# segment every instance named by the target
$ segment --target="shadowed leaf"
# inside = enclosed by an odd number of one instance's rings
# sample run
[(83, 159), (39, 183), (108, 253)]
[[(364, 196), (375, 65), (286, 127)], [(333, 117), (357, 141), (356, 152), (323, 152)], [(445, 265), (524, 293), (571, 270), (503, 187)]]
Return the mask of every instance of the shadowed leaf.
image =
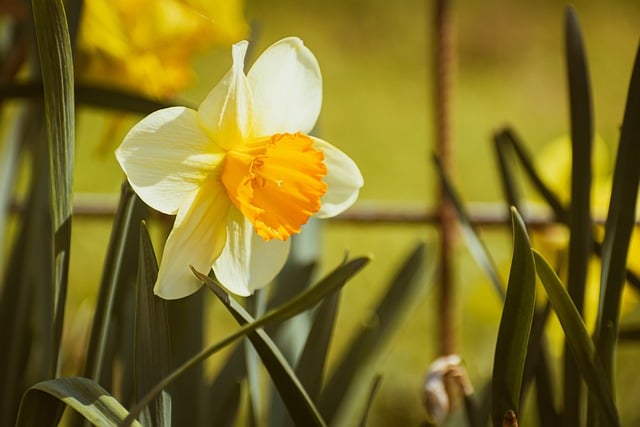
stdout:
[(201, 419), (206, 420), (216, 420), (216, 422), (224, 422), (229, 426), (234, 425), (233, 421), (237, 415), (238, 408), (240, 403), (241, 385), (246, 376), (246, 369), (244, 345), (238, 345), (222, 365), (221, 369), (215, 378), (207, 388), (207, 401), (211, 403), (203, 406), (203, 414)]
[[(170, 372), (171, 365), (170, 352), (169, 330), (165, 300), (154, 295), (153, 289), (158, 273), (158, 265), (147, 229), (143, 224), (140, 228), (140, 242), (135, 324), (134, 347), (134, 378), (135, 397), (138, 401), (150, 389)], [(171, 398), (167, 392), (163, 391), (160, 396), (153, 400), (142, 415), (142, 422), (146, 425), (163, 427), (171, 425)]]
[(425, 259), (425, 245), (421, 243), (414, 249), (390, 282), (385, 293), (380, 300), (373, 316), (354, 339), (346, 350), (342, 359), (338, 361), (334, 370), (322, 391), (319, 404), (320, 410), (325, 419), (330, 423), (338, 410), (360, 370), (392, 331), (400, 315), (406, 311), (407, 304), (414, 299), (417, 292), (424, 289), (424, 283), (418, 279), (423, 268)]
[(609, 209), (605, 225), (605, 235), (602, 248), (601, 294), (594, 338), (597, 351), (600, 357), (611, 388), (610, 393), (614, 394), (614, 371), (615, 351), (618, 329), (620, 301), (626, 274), (626, 263), (631, 235), (635, 220), (638, 187), (640, 180), (640, 114), (640, 46), (636, 57), (627, 96), (627, 101), (621, 131), (613, 179)]
[[(248, 334), (247, 336), (261, 359), (288, 410), (289, 414), (297, 425), (321, 426), (325, 424), (311, 399), (290, 366), (273, 341), (261, 328)], [(221, 287), (212, 280), (205, 282), (225, 306), (241, 326), (254, 321), (253, 317), (239, 304), (224, 291)]]
[(127, 240), (135, 221), (135, 204), (140, 202), (126, 180), (122, 185), (119, 205), (114, 220), (102, 275), (94, 319), (92, 326), (84, 372), (84, 376), (102, 383), (105, 364), (105, 354), (107, 347), (107, 340), (110, 336), (109, 329), (112, 324), (112, 315), (114, 307), (114, 301), (118, 286), (122, 284), (120, 280), (123, 263), (127, 260), (125, 256), (127, 248)]
[[(586, 58), (578, 18), (573, 8), (568, 7), (565, 16), (565, 43), (570, 105), (572, 161), (571, 176), (571, 204), (569, 208), (569, 227), (570, 231), (567, 285), (569, 294), (581, 314), (583, 309), (588, 263), (592, 248), (592, 225), (590, 203), (591, 199), (593, 126), (591, 92)], [(580, 408), (581, 396), (581, 384), (578, 372), (570, 358), (566, 356), (564, 367), (564, 424), (580, 424), (581, 412)]]
[[(13, 249), (4, 281), (5, 285), (0, 308), (0, 338), (6, 349), (0, 353), (0, 425), (10, 425), (14, 423), (22, 394), (33, 384), (52, 377), (51, 353), (59, 350), (52, 345), (53, 293), (53, 244), (42, 244), (53, 241), (53, 235), (49, 197), (49, 165), (46, 147), (43, 140), (39, 137), (41, 129), (36, 126), (31, 135), (28, 128), (25, 137), (33, 137), (34, 170), (26, 208), (21, 218), (20, 229)], [(40, 122), (34, 118), (34, 123)]]
[(313, 400), (317, 400), (319, 396), (326, 364), (326, 359), (333, 334), (341, 294), (338, 292), (325, 298), (316, 311), (310, 331), (296, 367), (296, 374)]
[[(369, 262), (369, 257), (360, 257), (347, 262), (339, 267), (314, 286), (293, 298), (278, 308), (269, 311), (263, 316), (253, 322), (244, 325), (240, 329), (218, 342), (206, 348), (184, 363), (161, 381), (131, 409), (130, 414), (123, 422), (123, 426), (128, 426), (147, 404), (164, 389), (170, 385), (193, 367), (198, 365), (204, 360), (249, 333), (270, 324), (284, 321), (314, 306), (328, 295), (340, 288)], [(214, 283), (209, 277), (192, 269), (195, 275), (205, 284)]]

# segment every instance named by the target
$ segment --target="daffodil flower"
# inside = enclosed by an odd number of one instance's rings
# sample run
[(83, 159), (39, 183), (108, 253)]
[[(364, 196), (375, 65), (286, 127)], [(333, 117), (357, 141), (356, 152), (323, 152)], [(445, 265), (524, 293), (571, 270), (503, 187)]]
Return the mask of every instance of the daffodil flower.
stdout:
[(115, 153), (134, 190), (150, 207), (167, 214), (177, 214), (173, 228), (167, 239), (154, 290), (157, 295), (168, 299), (181, 298), (198, 290), (202, 284), (190, 273), (190, 265), (201, 272), (213, 269), (219, 281), (230, 291), (244, 297), (269, 283), (283, 267), (289, 252), (291, 235), (298, 233), (311, 216), (328, 217), (337, 215), (353, 204), (364, 181), (356, 164), (344, 153), (325, 141), (309, 135), (318, 118), (322, 99), (322, 80), (317, 60), (298, 38), (290, 37), (273, 44), (260, 56), (247, 74), (243, 72), (247, 41), (236, 43), (232, 49), (233, 66), (202, 102), (197, 111), (184, 107), (173, 107), (154, 112), (134, 126)]

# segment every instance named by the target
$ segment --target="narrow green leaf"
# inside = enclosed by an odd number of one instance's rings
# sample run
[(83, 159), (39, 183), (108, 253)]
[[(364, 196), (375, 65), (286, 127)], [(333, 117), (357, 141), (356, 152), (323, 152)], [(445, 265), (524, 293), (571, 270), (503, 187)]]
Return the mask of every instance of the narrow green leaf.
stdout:
[(127, 248), (127, 239), (135, 222), (135, 206), (137, 197), (126, 180), (122, 185), (120, 199), (113, 225), (104, 265), (103, 271), (89, 343), (84, 371), (84, 376), (98, 382), (102, 382), (103, 371), (105, 366), (105, 353), (107, 345), (107, 340), (110, 336), (109, 329), (112, 324), (112, 315), (114, 307), (114, 302), (118, 286), (122, 283), (119, 279), (122, 266), (126, 260), (125, 255)]
[(478, 264), (482, 267), (489, 278), (496, 292), (502, 300), (505, 296), (504, 285), (497, 272), (495, 265), (487, 248), (483, 241), (479, 236), (471, 221), (471, 219), (464, 206), (437, 157), (433, 157), (436, 165), (436, 169), (440, 177), (444, 193), (451, 203), (459, 220), (463, 236), (471, 253)]
[(341, 293), (337, 292), (323, 299), (315, 314), (313, 322), (303, 349), (296, 365), (296, 374), (313, 400), (316, 402), (319, 396), (326, 365), (326, 359), (329, 349), (337, 315), (340, 297)]
[[(158, 265), (150, 238), (144, 222), (140, 228), (140, 239), (139, 264), (137, 290), (134, 345), (134, 384), (136, 401), (142, 398), (152, 387), (169, 373), (171, 368), (169, 333), (166, 304), (164, 300), (154, 295), (153, 289), (158, 273)], [(143, 424), (153, 426), (171, 426), (171, 398), (167, 392), (163, 391), (160, 396), (153, 400), (143, 415), (142, 420)]]
[(500, 323), (495, 352), (492, 381), (492, 417), (494, 426), (501, 426), (506, 412), (512, 410), (519, 414), (520, 396), (525, 363), (535, 304), (535, 266), (524, 222), (516, 210), (512, 207), (513, 234), (513, 255), (505, 301)]
[[(569, 226), (570, 234), (567, 284), (569, 294), (579, 312), (583, 311), (585, 290), (589, 257), (592, 251), (592, 225), (590, 204), (591, 198), (593, 125), (591, 91), (586, 57), (580, 27), (574, 8), (567, 7), (565, 17), (565, 43), (570, 106), (572, 159), (571, 180), (571, 204), (569, 208)], [(564, 424), (581, 424), (581, 381), (574, 363), (569, 357), (565, 357), (564, 366)]]
[[(246, 374), (247, 384), (250, 391), (249, 396), (249, 400), (252, 418), (258, 420), (265, 419), (267, 411), (267, 399), (265, 399), (265, 392), (261, 386), (260, 357), (253, 342), (245, 340), (245, 352)], [(267, 299), (267, 293), (262, 289), (256, 291), (253, 295), (246, 298), (245, 302), (247, 309), (251, 313), (253, 318), (263, 315), (266, 309)], [(236, 316), (236, 320), (241, 321)], [(230, 310), (232, 308), (226, 307)]]
[[(42, 426), (44, 421), (47, 425), (56, 426), (66, 404), (78, 412), (94, 425), (105, 426), (116, 426), (127, 416), (128, 412), (120, 403), (98, 384), (86, 378), (80, 377), (65, 377), (52, 380), (47, 380), (39, 383), (30, 388), (23, 398), (18, 419), (16, 426), (21, 427), (36, 426)], [(137, 421), (133, 421), (133, 425), (141, 426)]]
[(42, 72), (44, 95), (44, 107), (50, 155), (49, 159), (51, 167), (51, 195), (54, 237), (54, 288), (52, 332), (52, 349), (53, 356), (50, 364), (52, 372), (57, 372), (59, 348), (61, 339), (68, 275), (71, 229), (73, 164), (75, 131), (75, 113), (73, 85), (73, 60), (67, 23), (62, 0), (33, 0), (32, 4), (36, 34)]
[[(171, 103), (163, 102), (147, 98), (141, 95), (115, 88), (111, 86), (107, 87), (79, 83), (75, 85), (75, 97), (78, 104), (87, 105), (110, 109), (120, 112), (128, 112), (142, 114), (149, 114), (155, 111), (175, 105), (179, 105), (190, 106), (187, 102), (180, 101)], [(43, 98), (43, 85), (39, 82), (31, 82), (21, 83), (13, 82), (9, 84), (0, 84), (0, 102), (12, 99), (39, 99)]]
[(379, 301), (373, 316), (364, 323), (365, 325), (344, 352), (344, 356), (337, 362), (333, 372), (322, 391), (319, 404), (320, 411), (327, 422), (331, 423), (334, 417), (358, 374), (372, 355), (376, 354), (378, 348), (390, 334), (399, 318), (406, 310), (407, 304), (414, 300), (418, 291), (424, 290), (424, 283), (418, 279), (424, 267), (426, 247), (423, 243), (417, 245), (400, 267), (386, 288), (386, 292)]
[[(171, 356), (173, 364), (172, 369), (179, 367), (203, 348), (204, 332), (205, 307), (204, 292), (197, 292), (185, 298), (167, 301), (171, 341)], [(204, 367), (200, 364), (187, 372), (171, 385), (172, 399), (173, 425), (180, 426), (186, 426), (199, 425), (200, 421), (199, 417), (200, 413), (192, 408), (209, 404), (204, 399)]]
[[(298, 263), (288, 262), (285, 266), (282, 272), (277, 276), (274, 288), (271, 293), (268, 303), (269, 308), (275, 307), (284, 303), (308, 287), (312, 282), (312, 278), (317, 266), (315, 262), (303, 263)], [(276, 329), (278, 325), (274, 326), (269, 329)]]
[[(312, 307), (328, 295), (340, 288), (369, 262), (369, 257), (360, 257), (352, 260), (340, 266), (317, 284), (276, 309), (270, 311), (260, 318), (243, 326), (238, 330), (217, 343), (206, 348), (184, 363), (161, 381), (131, 409), (130, 414), (123, 422), (122, 426), (128, 426), (147, 404), (164, 389), (192, 368), (218, 351), (251, 332), (268, 325), (286, 320)], [(195, 275), (205, 284), (212, 280), (207, 276), (192, 269)]]
[[(21, 217), (20, 230), (12, 252), (5, 280), (5, 285), (0, 308), (0, 338), (7, 350), (0, 353), (0, 425), (9, 425), (14, 424), (22, 394), (33, 384), (54, 376), (55, 370), (50, 361), (57, 356), (58, 349), (51, 344), (54, 339), (51, 327), (53, 316), (53, 244), (42, 244), (53, 241), (53, 235), (49, 197), (49, 165), (46, 147), (42, 138), (38, 138), (39, 132), (27, 130), (25, 141), (33, 141), (32, 150), (34, 161), (33, 174), (26, 209)], [(34, 118), (34, 123), (40, 122)]]
[[(301, 253), (306, 254), (305, 260), (298, 256), (290, 257), (285, 266), (277, 278), (270, 293), (269, 302), (269, 307), (273, 307), (283, 303), (310, 286), (316, 267), (316, 263), (310, 260), (309, 252), (304, 250), (305, 245), (315, 238), (312, 228), (311, 236), (305, 234), (301, 240), (293, 239), (292, 244), (292, 250), (303, 248)], [(301, 347), (308, 338), (312, 321), (312, 311), (308, 311), (285, 322), (273, 325), (265, 329), (268, 335), (273, 337), (280, 350), (292, 366), (298, 366), (301, 355)], [(269, 419), (268, 424), (285, 427), (293, 424), (279, 394), (274, 390), (270, 390), (271, 400), (269, 407)], [(300, 371), (295, 370), (300, 380), (315, 403), (317, 395), (310, 392), (309, 385), (299, 375)], [(335, 293), (323, 300), (318, 310), (329, 300), (334, 299)], [(322, 373), (314, 372), (310, 375), (322, 375)]]
[[(510, 144), (513, 148), (516, 158), (521, 164), (527, 177), (534, 187), (552, 210), (557, 221), (567, 225), (569, 224), (569, 213), (562, 205), (560, 200), (542, 180), (539, 175), (534, 166), (530, 155), (525, 148), (522, 142), (514, 133), (511, 129), (506, 128), (500, 132), (506, 144)], [(635, 273), (627, 268), (625, 273), (627, 282), (636, 289), (640, 291), (640, 277)], [(602, 246), (598, 241), (592, 240), (591, 246), (594, 252), (597, 256), (602, 257)]]
[(500, 131), (493, 134), (493, 139), (495, 152), (498, 163), (503, 191), (508, 206), (514, 206), (519, 209), (521, 205), (521, 198), (519, 189), (516, 185), (516, 181), (513, 168), (515, 167), (509, 159), (510, 154), (507, 150), (512, 149), (509, 143), (506, 139), (505, 131)]
[(614, 370), (615, 350), (618, 331), (620, 301), (625, 280), (628, 249), (635, 218), (638, 187), (640, 180), (640, 118), (640, 46), (636, 58), (629, 86), (625, 111), (613, 178), (611, 198), (605, 228), (605, 235), (602, 247), (601, 295), (594, 337), (597, 351), (602, 361), (611, 388), (610, 393), (614, 396)]
[(360, 427), (366, 427), (369, 414), (376, 394), (379, 388), (380, 384), (382, 380), (382, 376), (379, 374), (374, 377), (365, 406), (361, 419), (360, 424), (359, 422)]
[(607, 419), (607, 425), (612, 426), (620, 425), (616, 408), (610, 389), (610, 385), (593, 342), (590, 337), (583, 320), (557, 275), (542, 256), (535, 251), (532, 252), (535, 258), (537, 273), (546, 291), (552, 306), (556, 313), (562, 327), (574, 361), (585, 381), (589, 390), (597, 399), (598, 403)]
[[(260, 357), (290, 414), (296, 425), (323, 426), (325, 424), (311, 399), (290, 366), (273, 341), (261, 328), (248, 334), (247, 336)], [(211, 280), (206, 282), (209, 287), (225, 306), (241, 326), (254, 321), (253, 317), (238, 303), (226, 293), (222, 287)]]
[(535, 168), (530, 154), (526, 149), (524, 145), (521, 141), (515, 134), (512, 129), (506, 128), (500, 131), (499, 136), (506, 144), (510, 144), (517, 159), (520, 163), (526, 175), (536, 190), (546, 202), (553, 212), (557, 220), (568, 225), (568, 214), (561, 201), (548, 187), (543, 181)]
[[(240, 403), (241, 385), (246, 376), (246, 369), (244, 345), (237, 345), (233, 352), (226, 359), (217, 375), (208, 387), (206, 391), (206, 401), (210, 403), (204, 406), (203, 411), (202, 420), (211, 420), (217, 423), (222, 422), (226, 422), (235, 418)], [(234, 425), (232, 422), (226, 425)]]
[(543, 425), (556, 425), (561, 422), (555, 406), (555, 399), (556, 391), (552, 384), (552, 377), (549, 367), (548, 359), (550, 356), (544, 333), (546, 323), (551, 310), (551, 305), (547, 302), (543, 309), (536, 309), (534, 313), (532, 325), (530, 334), (522, 386), (523, 401), (526, 398), (524, 394), (534, 378), (536, 382), (535, 392), (536, 391), (538, 415)]

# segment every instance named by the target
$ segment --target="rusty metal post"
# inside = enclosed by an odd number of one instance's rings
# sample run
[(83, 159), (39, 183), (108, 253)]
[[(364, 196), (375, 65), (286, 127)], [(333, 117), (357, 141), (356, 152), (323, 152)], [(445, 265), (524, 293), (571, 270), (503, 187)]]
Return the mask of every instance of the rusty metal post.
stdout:
[[(452, 39), (451, 2), (447, 0), (435, 0), (434, 26), (435, 34), (434, 63), (434, 113), (436, 150), (445, 171), (450, 171), (453, 163), (452, 152), (451, 121), (452, 80), (453, 56), (454, 52)], [(455, 292), (451, 264), (452, 251), (455, 237), (455, 213), (443, 190), (440, 185), (438, 211), (440, 234), (439, 294), (439, 308), (438, 312), (440, 355), (454, 354), (456, 345), (455, 329)]]

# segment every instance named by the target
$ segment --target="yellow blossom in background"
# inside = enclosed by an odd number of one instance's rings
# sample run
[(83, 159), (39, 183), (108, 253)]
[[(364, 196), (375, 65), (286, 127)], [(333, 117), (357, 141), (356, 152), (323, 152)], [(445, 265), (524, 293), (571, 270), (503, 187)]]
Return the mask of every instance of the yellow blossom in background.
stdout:
[(232, 68), (206, 97), (197, 111), (184, 107), (172, 107), (154, 112), (133, 127), (115, 153), (134, 190), (148, 205), (164, 213), (177, 215), (165, 246), (154, 291), (163, 298), (181, 298), (198, 290), (202, 285), (190, 271), (190, 265), (203, 272), (213, 269), (219, 281), (231, 292), (245, 296), (268, 284), (282, 268), (288, 256), (291, 235), (299, 232), (310, 216), (329, 217), (339, 214), (354, 203), (363, 184), (362, 175), (353, 160), (329, 143), (308, 134), (316, 124), (322, 103), (322, 78), (316, 58), (299, 38), (289, 37), (272, 45), (259, 57), (245, 76), (244, 60), (248, 44), (245, 40), (232, 46)]
[(84, 2), (78, 41), (76, 74), (79, 80), (96, 84), (111, 85), (155, 98), (170, 98), (192, 81), (191, 61), (194, 55), (217, 46), (228, 46), (248, 35), (248, 26), (243, 17), (243, 0), (88, 0)]

